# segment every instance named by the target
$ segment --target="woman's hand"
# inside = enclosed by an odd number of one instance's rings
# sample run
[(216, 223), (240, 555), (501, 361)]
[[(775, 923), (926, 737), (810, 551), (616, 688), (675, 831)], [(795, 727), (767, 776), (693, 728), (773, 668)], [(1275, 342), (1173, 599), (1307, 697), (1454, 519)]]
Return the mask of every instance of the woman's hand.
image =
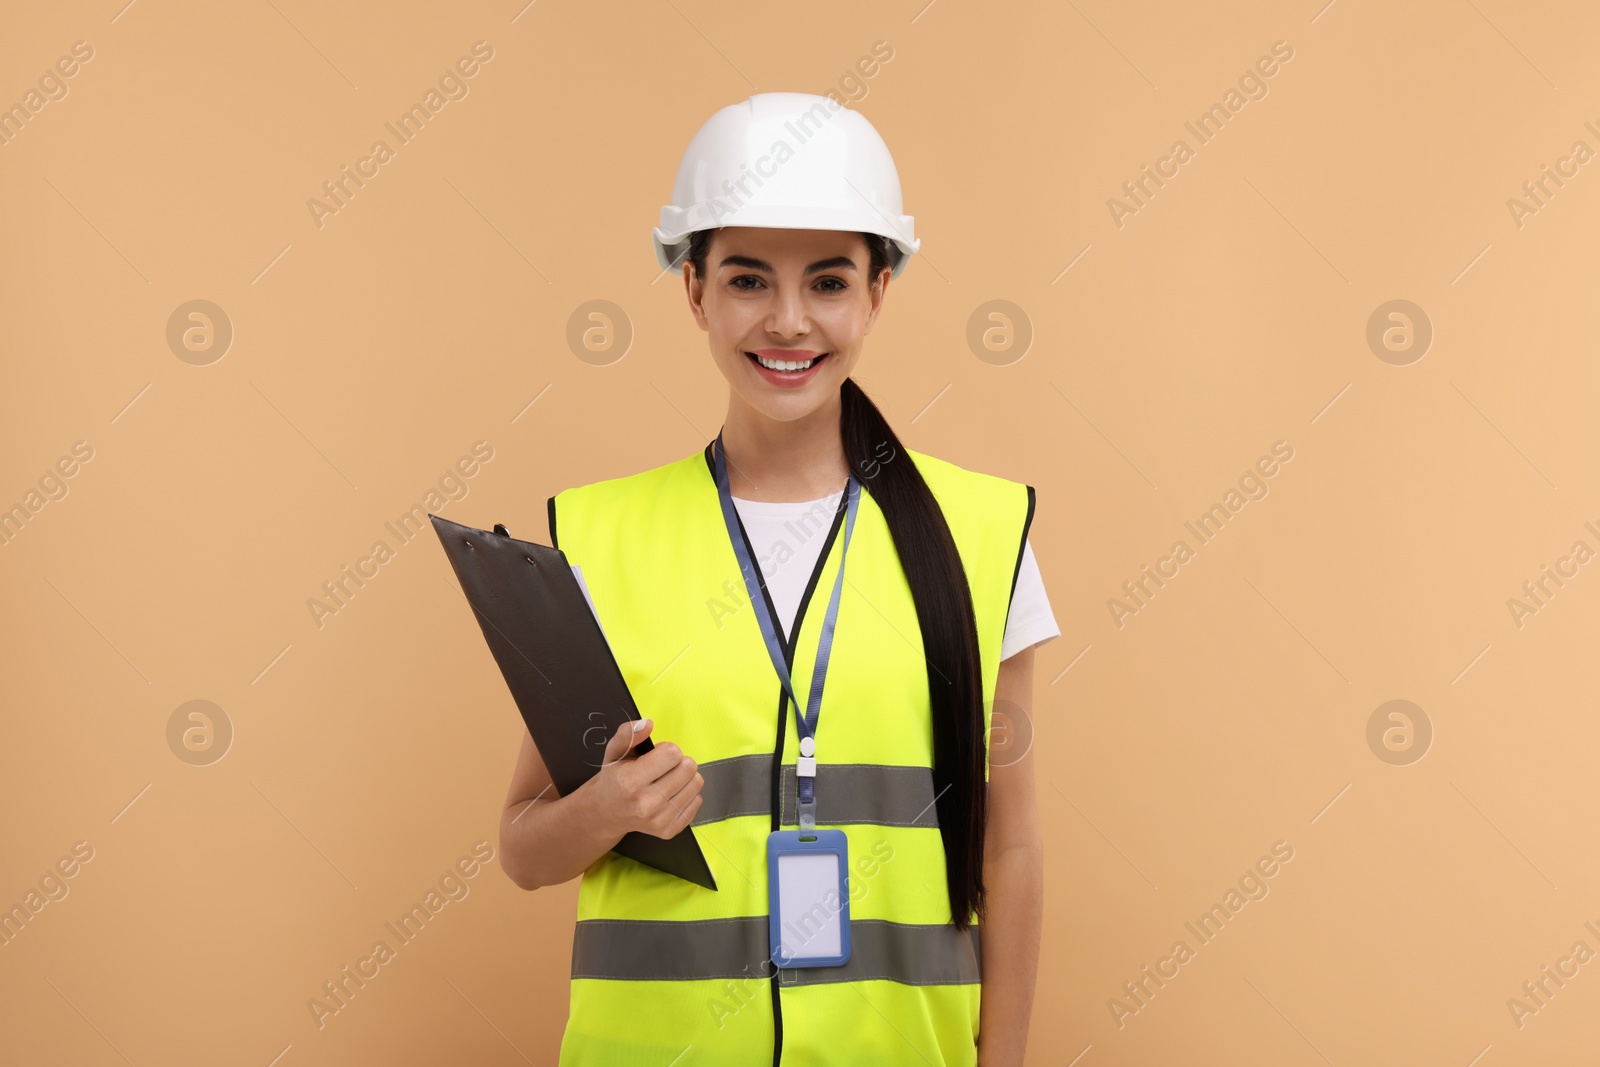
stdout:
[(668, 839), (686, 827), (700, 808), (703, 780), (694, 761), (685, 757), (674, 743), (661, 744), (639, 757), (630, 750), (651, 733), (650, 719), (635, 723), (626, 721), (606, 745), (601, 770), (569, 795), (560, 796), (531, 737), (525, 733), (501, 819), (501, 867), (517, 886), (530, 890), (576, 878), (633, 829)]
[(651, 719), (624, 722), (606, 745), (601, 769), (579, 789), (592, 793), (588, 801), (597, 830), (617, 841), (629, 831), (638, 831), (662, 838), (672, 838), (689, 825), (702, 803), (703, 776), (698, 773), (697, 763), (671, 742), (659, 744), (641, 756), (631, 750), (649, 735), (654, 725)]

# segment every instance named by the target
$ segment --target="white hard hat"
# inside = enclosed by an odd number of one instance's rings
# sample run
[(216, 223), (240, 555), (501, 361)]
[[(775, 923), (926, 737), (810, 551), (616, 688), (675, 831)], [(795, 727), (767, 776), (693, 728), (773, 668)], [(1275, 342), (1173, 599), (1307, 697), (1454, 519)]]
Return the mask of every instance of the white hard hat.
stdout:
[(726, 226), (862, 231), (887, 237), (892, 277), (897, 276), (921, 245), (913, 235), (913, 216), (903, 215), (899, 175), (885, 142), (866, 118), (826, 96), (800, 93), (761, 93), (717, 111), (695, 134), (679, 164), (671, 203), (660, 208), (660, 225), (652, 230), (658, 263), (666, 270), (679, 265), (694, 232)]

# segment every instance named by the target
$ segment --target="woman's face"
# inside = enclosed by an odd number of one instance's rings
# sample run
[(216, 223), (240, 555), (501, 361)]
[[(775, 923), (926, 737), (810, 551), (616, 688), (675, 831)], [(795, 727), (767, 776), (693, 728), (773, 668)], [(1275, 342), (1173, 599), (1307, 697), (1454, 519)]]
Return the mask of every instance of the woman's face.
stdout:
[[(707, 276), (701, 280), (687, 261), (684, 270), (689, 301), (699, 326), (706, 331), (713, 357), (737, 399), (773, 420), (788, 421), (804, 417), (837, 400), (841, 385), (859, 359), (863, 342), (879, 311), (891, 270), (883, 267), (879, 286), (870, 286), (868, 248), (861, 233), (843, 231), (729, 227), (713, 232), (706, 261)], [(793, 371), (762, 368), (759, 357), (791, 363), (813, 360), (808, 369)]]

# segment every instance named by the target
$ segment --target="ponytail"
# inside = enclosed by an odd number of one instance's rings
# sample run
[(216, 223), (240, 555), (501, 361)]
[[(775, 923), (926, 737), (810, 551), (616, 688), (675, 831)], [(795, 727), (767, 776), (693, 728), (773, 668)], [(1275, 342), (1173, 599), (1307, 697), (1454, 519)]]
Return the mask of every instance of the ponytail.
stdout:
[[(935, 808), (946, 857), (946, 876), (953, 926), (964, 931), (974, 910), (982, 919), (986, 899), (983, 870), (987, 799), (984, 697), (974, 609), (965, 570), (946, 519), (928, 485), (877, 407), (851, 378), (841, 383), (841, 437), (846, 459), (883, 513), (912, 594), (924, 646), (933, 730)], [(891, 255), (888, 241), (877, 234), (863, 234), (869, 251), (868, 277), (875, 282)], [(705, 278), (712, 229), (692, 234), (687, 256), (699, 278)], [(891, 459), (881, 460), (887, 445)]]
[[(965, 930), (972, 909), (982, 917), (985, 895), (982, 873), (987, 801), (985, 774), (984, 705), (974, 608), (961, 559), (946, 520), (929, 487), (880, 412), (852, 378), (842, 382), (841, 432), (845, 454), (884, 515), (913, 596), (923, 641), (932, 714), (935, 804), (946, 857), (946, 876), (954, 926)], [(885, 443), (893, 450), (888, 461), (880, 461)]]

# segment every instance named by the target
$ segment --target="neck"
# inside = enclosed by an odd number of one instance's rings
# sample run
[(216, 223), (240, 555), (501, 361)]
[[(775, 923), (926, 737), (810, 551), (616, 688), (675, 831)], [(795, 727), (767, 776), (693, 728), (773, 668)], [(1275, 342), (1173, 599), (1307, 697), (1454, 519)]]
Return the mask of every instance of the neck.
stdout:
[(734, 393), (721, 431), (731, 494), (744, 499), (771, 502), (792, 502), (816, 499), (843, 490), (850, 471), (840, 435), (841, 399), (836, 392), (827, 403), (808, 415), (789, 421), (775, 420), (748, 406)]

